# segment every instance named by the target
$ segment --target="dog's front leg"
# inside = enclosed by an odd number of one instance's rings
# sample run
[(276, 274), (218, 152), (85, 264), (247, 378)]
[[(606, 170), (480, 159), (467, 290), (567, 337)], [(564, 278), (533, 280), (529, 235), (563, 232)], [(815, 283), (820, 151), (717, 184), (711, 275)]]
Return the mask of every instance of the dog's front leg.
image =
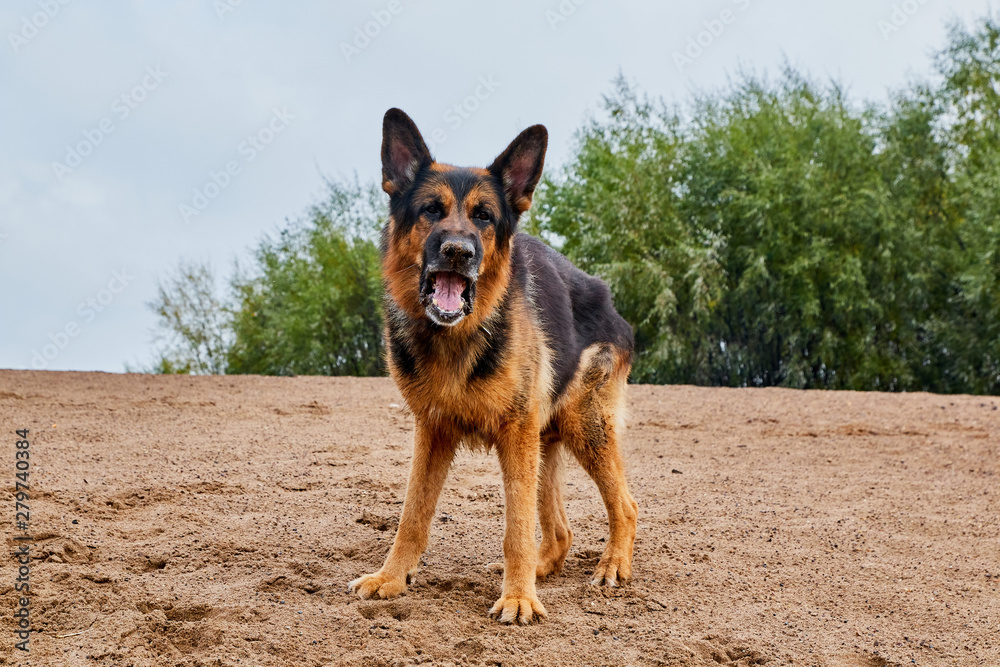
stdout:
[(382, 568), (376, 573), (365, 575), (349, 583), (349, 589), (363, 598), (391, 598), (404, 591), (410, 577), (416, 572), (420, 557), (427, 545), (430, 526), (439, 496), (455, 453), (455, 443), (435, 430), (418, 421), (415, 434), (414, 451), (402, 514), (393, 545)]
[(533, 422), (518, 428), (509, 428), (502, 435), (496, 446), (502, 471), (505, 491), (506, 528), (504, 538), (504, 575), (502, 595), (489, 612), (503, 623), (529, 623), (535, 615), (543, 618), (548, 614), (537, 597), (535, 587), (536, 569), (535, 520), (540, 450), (540, 436), (537, 424)]

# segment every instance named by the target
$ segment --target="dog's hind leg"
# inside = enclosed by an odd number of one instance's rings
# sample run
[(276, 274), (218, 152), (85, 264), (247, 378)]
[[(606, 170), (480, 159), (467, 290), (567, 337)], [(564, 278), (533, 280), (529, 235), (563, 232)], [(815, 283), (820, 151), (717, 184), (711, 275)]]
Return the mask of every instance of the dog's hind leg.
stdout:
[(628, 365), (617, 350), (609, 345), (601, 345), (589, 358), (589, 362), (581, 371), (578, 399), (564, 431), (567, 446), (594, 481), (601, 494), (608, 514), (610, 534), (605, 550), (595, 570), (592, 584), (617, 586), (631, 578), (631, 566), (637, 519), (638, 507), (628, 489), (620, 446), (620, 439), (624, 432), (625, 389), (628, 371)]
[(543, 440), (541, 469), (539, 479), (538, 514), (542, 537), (538, 552), (536, 571), (537, 578), (543, 578), (551, 574), (558, 575), (563, 566), (572, 542), (572, 532), (569, 527), (563, 496), (564, 480), (564, 458), (562, 444), (556, 437), (548, 441)]
[(431, 523), (438, 499), (456, 450), (455, 443), (440, 437), (437, 432), (417, 423), (413, 456), (400, 523), (391, 549), (382, 568), (376, 573), (365, 575), (351, 582), (348, 588), (363, 598), (391, 598), (403, 592), (412, 575), (416, 572), (420, 557), (426, 547)]

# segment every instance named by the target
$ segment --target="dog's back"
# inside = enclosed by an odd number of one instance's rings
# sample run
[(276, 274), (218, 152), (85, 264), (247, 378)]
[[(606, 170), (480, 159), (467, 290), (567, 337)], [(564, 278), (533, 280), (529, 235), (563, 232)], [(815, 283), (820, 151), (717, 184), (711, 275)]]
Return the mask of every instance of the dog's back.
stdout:
[(633, 332), (630, 326), (615, 310), (610, 291), (605, 283), (577, 268), (564, 256), (535, 237), (520, 232), (515, 237), (513, 254), (514, 274), (523, 281), (530, 281), (525, 286), (538, 320), (546, 335), (546, 342), (552, 353), (553, 381), (552, 386), (553, 400), (557, 401), (564, 393), (578, 367), (582, 352), (593, 344), (608, 343), (621, 351), (623, 362), (630, 364), (634, 346)]

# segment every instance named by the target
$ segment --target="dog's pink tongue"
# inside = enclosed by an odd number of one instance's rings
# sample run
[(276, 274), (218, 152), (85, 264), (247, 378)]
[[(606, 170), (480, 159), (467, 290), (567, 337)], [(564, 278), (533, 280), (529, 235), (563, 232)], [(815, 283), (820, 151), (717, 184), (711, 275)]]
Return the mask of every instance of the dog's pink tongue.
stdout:
[(435, 279), (435, 288), (433, 299), (436, 304), (442, 311), (449, 312), (454, 312), (460, 310), (462, 306), (462, 292), (465, 286), (465, 282), (463, 278), (455, 273), (447, 272), (438, 274)]

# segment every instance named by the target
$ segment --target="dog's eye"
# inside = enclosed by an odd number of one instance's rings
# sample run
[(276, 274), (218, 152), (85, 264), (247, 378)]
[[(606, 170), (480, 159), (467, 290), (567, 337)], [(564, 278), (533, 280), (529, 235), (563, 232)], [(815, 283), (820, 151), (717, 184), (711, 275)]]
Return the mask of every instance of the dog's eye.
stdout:
[(479, 209), (474, 212), (474, 218), (478, 220), (489, 222), (491, 219), (489, 212), (483, 209)]
[(442, 212), (439, 203), (433, 203), (425, 207), (424, 212), (427, 216), (436, 217), (440, 216)]

